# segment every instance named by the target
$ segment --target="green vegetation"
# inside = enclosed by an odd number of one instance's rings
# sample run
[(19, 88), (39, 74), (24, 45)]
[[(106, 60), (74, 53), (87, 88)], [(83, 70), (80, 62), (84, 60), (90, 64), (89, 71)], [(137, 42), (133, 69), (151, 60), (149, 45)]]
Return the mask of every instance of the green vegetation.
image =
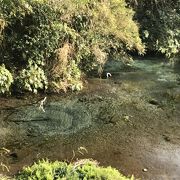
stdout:
[(106, 1), (90, 0), (69, 0), (65, 1), (51, 0), (0, 0), (0, 63), (4, 63), (11, 72), (15, 80), (13, 86), (36, 93), (40, 89), (58, 92), (62, 90), (66, 91), (69, 88), (73, 90), (80, 90), (82, 87), (82, 75), (95, 68), (97, 69), (100, 76), (103, 70), (103, 66), (108, 58), (120, 57), (126, 62), (129, 58), (127, 51), (136, 50), (140, 53), (144, 53), (144, 47), (139, 36), (138, 25), (133, 20), (134, 13), (132, 9), (128, 8), (124, 0), (110, 0)]
[(59, 179), (84, 180), (92, 179), (101, 180), (126, 180), (131, 179), (131, 180), (135, 179), (133, 177), (129, 178), (127, 178), (119, 173), (117, 170), (110, 167), (105, 168), (97, 166), (97, 162), (92, 161), (85, 159), (86, 160), (81, 160), (73, 164), (68, 164), (64, 162), (59, 162), (57, 161), (52, 163), (46, 160), (38, 161), (40, 162), (36, 163), (30, 167), (28, 167), (24, 168), (22, 172), (16, 177), (16, 180), (28, 180), (26, 179), (33, 180), (50, 180)]
[(140, 27), (141, 37), (143, 41), (146, 45), (149, 51), (158, 51), (161, 53), (165, 54), (165, 56), (169, 59), (173, 60), (174, 56), (180, 55), (180, 4), (180, 0), (175, 0), (171, 1), (167, 0), (136, 0), (138, 1), (132, 0), (127, 0), (134, 9), (136, 13), (135, 17), (138, 22), (139, 22), (141, 26)]
[(9, 70), (6, 69), (4, 63), (1, 67), (0, 65), (0, 93), (3, 93), (8, 92), (11, 85), (13, 83), (13, 79), (12, 75), (9, 71)]
[[(104, 65), (108, 59), (120, 59), (125, 63), (132, 58), (127, 54), (132, 51), (136, 51), (140, 54), (145, 54), (145, 45), (148, 51), (158, 51), (170, 59), (172, 59), (179, 54), (180, 44), (180, 10), (180, 0), (176, 0), (172, 2), (167, 0), (152, 0), (148, 1), (144, 0), (71, 0), (62, 1), (56, 0), (0, 0), (0, 65), (3, 63), (12, 75), (14, 80), (13, 87), (22, 91), (26, 90), (36, 93), (40, 90), (54, 92), (67, 91), (68, 89), (79, 90), (83, 88), (82, 77), (95, 68), (98, 72), (99, 76), (102, 74)], [(9, 86), (4, 90), (0, 90), (1, 93), (9, 90)]]
[(15, 180), (6, 176), (0, 176), (1, 180)]
[(30, 62), (27, 68), (28, 69), (24, 69), (21, 71), (17, 80), (17, 84), (19, 87), (19, 89), (22, 89), (34, 92), (35, 93), (37, 93), (37, 90), (40, 89), (47, 89), (47, 83), (48, 85), (47, 79), (44, 73), (43, 69), (42, 69), (36, 64), (31, 64), (31, 62)]

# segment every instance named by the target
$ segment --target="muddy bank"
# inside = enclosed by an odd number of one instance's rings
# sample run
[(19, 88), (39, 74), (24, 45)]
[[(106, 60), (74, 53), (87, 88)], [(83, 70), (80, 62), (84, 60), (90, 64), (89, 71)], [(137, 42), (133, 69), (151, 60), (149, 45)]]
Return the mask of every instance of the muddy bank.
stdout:
[[(14, 174), (25, 165), (28, 165), (37, 160), (46, 157), (52, 160), (63, 160), (72, 161), (78, 158), (93, 158), (99, 161), (101, 165), (105, 166), (110, 165), (117, 168), (126, 175), (134, 174), (136, 177), (144, 179), (180, 179), (180, 158), (179, 154), (180, 148), (180, 89), (178, 77), (178, 72), (160, 62), (150, 61), (138, 61), (132, 67), (122, 68), (117, 64), (109, 64), (105, 70), (111, 72), (113, 76), (111, 79), (105, 79), (91, 78), (83, 91), (66, 97), (54, 96), (47, 96), (47, 101), (44, 107), (45, 113), (39, 107), (39, 100), (44, 97), (33, 97), (26, 99), (8, 98), (1, 98), (0, 111), (1, 109), (0, 123), (1, 133), (0, 138), (1, 146), (10, 150), (10, 152), (1, 157), (1, 161), (9, 167), (10, 171), (0, 169), (1, 173), (6, 174)], [(87, 151), (80, 151), (79, 147), (85, 147)], [(142, 170), (147, 168), (147, 173)]]

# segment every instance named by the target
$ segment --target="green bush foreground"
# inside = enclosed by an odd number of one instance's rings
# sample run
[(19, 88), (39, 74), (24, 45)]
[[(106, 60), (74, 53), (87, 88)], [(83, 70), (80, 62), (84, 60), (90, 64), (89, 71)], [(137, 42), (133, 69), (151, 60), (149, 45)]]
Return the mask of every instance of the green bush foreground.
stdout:
[(117, 170), (113, 168), (109, 167), (106, 168), (98, 166), (98, 162), (86, 159), (84, 159), (73, 163), (68, 164), (65, 162), (61, 162), (57, 161), (53, 162), (49, 162), (48, 160), (42, 160), (37, 163), (35, 163), (31, 166), (30, 167), (26, 167), (17, 175), (15, 179), (18, 180), (61, 180), (59, 179), (68, 180), (88, 180), (92, 179), (101, 180), (129, 180), (129, 179), (133, 180), (134, 178), (135, 177), (128, 178), (124, 176)]

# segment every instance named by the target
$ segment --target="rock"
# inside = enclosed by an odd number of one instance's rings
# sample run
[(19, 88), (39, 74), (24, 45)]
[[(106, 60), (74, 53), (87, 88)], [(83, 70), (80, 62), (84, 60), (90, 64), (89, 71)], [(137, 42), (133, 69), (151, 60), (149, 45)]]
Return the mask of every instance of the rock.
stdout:
[(150, 101), (149, 99), (149, 103), (153, 105), (157, 105), (155, 106), (160, 105), (159, 101), (155, 99), (151, 99)]
[(166, 135), (163, 135), (164, 140), (168, 142), (171, 141), (170, 137)]
[(144, 172), (146, 172), (149, 171), (145, 168), (141, 170)]
[(13, 158), (17, 159), (18, 157), (17, 153), (13, 152), (9, 155), (9, 156)]
[(111, 117), (109, 121), (109, 123), (116, 124), (119, 120), (120, 119), (118, 115), (115, 115)]
[(100, 102), (104, 100), (102, 96), (96, 96), (96, 99)]
[(129, 121), (130, 117), (131, 116), (126, 115), (123, 117), (125, 121)]

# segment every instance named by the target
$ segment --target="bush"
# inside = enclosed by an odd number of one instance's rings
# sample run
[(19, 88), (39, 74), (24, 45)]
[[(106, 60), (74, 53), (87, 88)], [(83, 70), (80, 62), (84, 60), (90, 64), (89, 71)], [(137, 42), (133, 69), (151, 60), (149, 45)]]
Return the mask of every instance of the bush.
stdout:
[[(15, 72), (25, 69), (30, 61), (42, 68), (43, 67), (47, 74), (48, 80), (50, 85), (55, 84), (59, 87), (69, 87), (73, 89), (79, 89), (82, 85), (79, 75), (83, 71), (86, 73), (91, 70), (98, 67), (100, 73), (102, 73), (103, 66), (108, 58), (118, 56), (127, 59), (129, 50), (136, 50), (140, 53), (144, 53), (144, 47), (139, 36), (138, 27), (137, 23), (133, 21), (133, 17), (134, 13), (132, 9), (128, 8), (125, 0), (110, 0), (106, 1), (92, 0), (68, 0), (64, 1), (52, 0), (12, 0), (10, 1), (0, 0), (0, 40), (1, 44), (0, 49), (0, 61), (8, 66), (13, 67), (17, 70)], [(42, 90), (42, 85), (33, 84), (27, 79), (27, 83), (25, 83), (24, 87), (35, 92), (40, 87)], [(29, 68), (20, 73), (24, 79), (29, 77), (26, 72), (32, 69)], [(66, 77), (68, 71), (73, 72), (68, 80)], [(59, 49), (61, 57), (57, 59), (57, 53)], [(60, 71), (56, 71), (58, 68)]]
[(13, 77), (9, 70), (6, 69), (4, 63), (1, 67), (0, 65), (0, 93), (10, 92), (9, 91), (10, 87), (13, 82)]
[(0, 179), (3, 180), (16, 180), (11, 178), (10, 177), (2, 176), (0, 174)]
[(34, 63), (30, 62), (27, 68), (28, 69), (23, 69), (20, 73), (19, 77), (17, 79), (18, 87), (21, 89), (30, 91), (34, 93), (37, 93), (38, 89), (44, 90), (47, 89), (47, 83), (48, 85), (47, 79), (44, 72), (37, 64), (32, 64)]
[(61, 49), (60, 47), (57, 51), (56, 49), (56, 55), (55, 62), (53, 62), (53, 67), (50, 68), (51, 72), (48, 74), (52, 77), (49, 77), (50, 81), (50, 90), (53, 91), (58, 92), (62, 89), (65, 93), (69, 87), (72, 91), (76, 90), (81, 90), (82, 88), (81, 75), (81, 71), (78, 66), (76, 62), (73, 60), (70, 61), (71, 56), (72, 52), (72, 47), (69, 43), (65, 43)]
[[(127, 180), (130, 178), (127, 178), (120, 174), (116, 169), (109, 167), (105, 168), (101, 167), (98, 166), (96, 162), (85, 159), (86, 160), (81, 160), (73, 164), (68, 164), (64, 162), (58, 162), (58, 161), (51, 163), (48, 161), (42, 160), (44, 161), (39, 161), (39, 162), (30, 167), (24, 168), (22, 172), (18, 175), (16, 179), (19, 180), (28, 180), (26, 179), (33, 180), (50, 180), (61, 179), (84, 180), (92, 179), (101, 180)], [(135, 179), (132, 176), (131, 180)]]
[(162, 0), (152, 0), (148, 1), (144, 0), (137, 0), (136, 6), (133, 2), (133, 0), (127, 0), (134, 8), (136, 12), (136, 18), (141, 25), (140, 31), (143, 42), (146, 43), (147, 47), (150, 51), (158, 51), (163, 54), (169, 59), (173, 58), (178, 55), (180, 55), (180, 29), (179, 31), (180, 23), (180, 13), (179, 9), (180, 5), (180, 0), (174, 0), (173, 3), (170, 1), (166, 0), (160, 1)]

